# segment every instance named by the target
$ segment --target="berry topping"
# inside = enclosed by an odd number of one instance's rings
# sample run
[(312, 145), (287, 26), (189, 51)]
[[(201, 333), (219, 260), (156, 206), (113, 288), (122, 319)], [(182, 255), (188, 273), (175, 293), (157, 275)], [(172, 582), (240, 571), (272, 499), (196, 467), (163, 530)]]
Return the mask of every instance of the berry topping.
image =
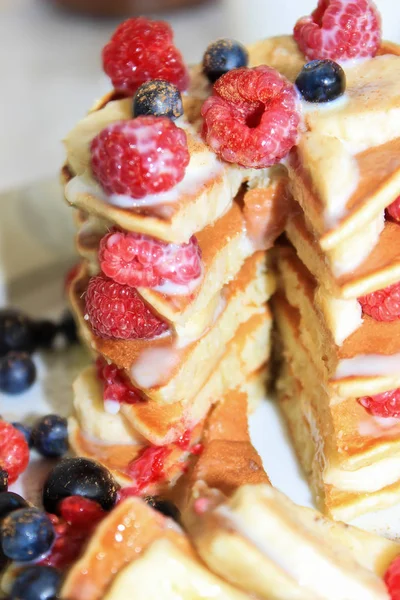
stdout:
[(294, 37), (300, 49), (308, 59), (321, 59), (344, 60), (367, 57), (374, 57), (381, 43), (381, 22), (379, 13), (373, 1), (369, 0), (319, 0), (317, 7), (311, 15), (300, 19), (296, 24), (294, 30)]
[(189, 76), (181, 54), (173, 44), (173, 33), (171, 27), (163, 21), (154, 21), (141, 17), (130, 19), (119, 25), (108, 44), (104, 48), (102, 53), (103, 67), (106, 74), (110, 77), (115, 88), (127, 94), (133, 94), (142, 83), (154, 79), (162, 79), (173, 83), (182, 91), (186, 89), (189, 83)]
[(60, 502), (59, 511), (62, 518), (71, 526), (79, 528), (91, 529), (101, 521), (105, 517), (106, 513), (97, 502), (81, 496), (71, 496), (66, 498), (65, 498)]
[(48, 516), (43, 512), (35, 508), (22, 508), (12, 512), (2, 520), (0, 525), (1, 541), (2, 550), (7, 557), (13, 560), (22, 562), (34, 560), (49, 551), (54, 540), (55, 535), (52, 523)]
[(0, 520), (1, 520), (12, 512), (19, 509), (28, 507), (28, 503), (19, 495), (15, 493), (11, 492), (4, 492), (0, 494)]
[(7, 394), (19, 394), (28, 390), (33, 384), (36, 378), (36, 367), (29, 354), (22, 352), (11, 352), (0, 359), (0, 391), (1, 391)]
[(46, 510), (51, 513), (58, 514), (59, 510), (58, 506), (61, 500), (70, 496), (81, 496), (92, 500), (98, 503), (105, 510), (110, 510), (116, 502), (118, 486), (108, 470), (100, 464), (92, 460), (84, 458), (66, 458), (59, 462), (50, 473), (45, 483), (43, 491), (43, 504)]
[(9, 309), (4, 309), (0, 311), (0, 356), (3, 356), (12, 351), (31, 353), (34, 349), (34, 335), (31, 320), (21, 313), (17, 311)]
[(33, 565), (22, 570), (16, 577), (12, 586), (10, 600), (54, 600), (59, 597), (58, 592), (61, 585), (61, 574), (55, 569), (50, 567), (39, 565)]
[(22, 433), (29, 447), (33, 446), (32, 445), (32, 436), (31, 438), (32, 433), (32, 429), (29, 427), (21, 423), (17, 422), (13, 422), (12, 425), (13, 427)]
[(101, 358), (97, 358), (96, 364), (98, 377), (103, 383), (103, 398), (105, 402), (111, 401), (130, 404), (134, 404), (145, 401), (138, 389), (134, 387), (128, 379), (123, 370), (119, 369), (113, 364), (109, 364)]
[(171, 518), (177, 522), (180, 523), (180, 512), (178, 508), (171, 501), (155, 496), (148, 496), (144, 498), (145, 502), (151, 506), (154, 509), (166, 516)]
[(384, 576), (384, 580), (388, 591), (390, 595), (390, 600), (400, 600), (400, 555), (392, 561)]
[(223, 75), (233, 69), (248, 66), (248, 53), (245, 47), (235, 40), (226, 38), (220, 39), (210, 44), (207, 48), (203, 58), (203, 70), (209, 81), (213, 83)]
[(400, 195), (394, 202), (387, 207), (387, 214), (394, 220), (398, 222), (400, 222)]
[(391, 390), (372, 396), (368, 396), (359, 398), (358, 401), (369, 413), (375, 416), (387, 418), (386, 417), (400, 418), (400, 388)]
[(164, 470), (165, 461), (170, 454), (171, 450), (168, 446), (147, 446), (142, 452), (139, 457), (131, 462), (128, 469), (129, 476), (133, 479), (135, 486), (134, 484), (135, 493), (139, 494), (147, 489), (148, 486), (163, 480), (165, 475)]
[(176, 119), (183, 115), (183, 108), (181, 95), (179, 89), (173, 84), (164, 80), (156, 79), (145, 83), (140, 86), (135, 95), (133, 101), (133, 117), (137, 117), (143, 115), (151, 115), (159, 117), (166, 117), (172, 120)]
[(36, 347), (42, 349), (48, 349), (52, 348), (52, 346), (58, 332), (58, 328), (56, 324), (49, 320), (40, 320), (33, 323), (33, 327)]
[(168, 330), (168, 325), (158, 317), (149, 309), (135, 289), (118, 283), (99, 275), (90, 279), (86, 294), (86, 305), (87, 317), (95, 334), (102, 338), (123, 339), (147, 339), (155, 337)]
[(400, 282), (399, 282), (388, 287), (369, 294), (358, 299), (361, 305), (364, 314), (367, 314), (377, 321), (393, 321), (400, 318)]
[(128, 285), (132, 287), (146, 287), (151, 288), (161, 285), (165, 280), (184, 285), (189, 283), (201, 275), (201, 252), (194, 235), (188, 243), (179, 245), (168, 243), (142, 234), (116, 231), (108, 234), (100, 241), (99, 260), (102, 271), (109, 277), (118, 283)]
[(34, 448), (44, 457), (57, 458), (63, 456), (68, 450), (68, 433), (67, 420), (57, 415), (50, 414), (41, 418), (35, 425), (32, 430), (32, 440)]
[(29, 459), (29, 447), (22, 433), (13, 427), (10, 423), (0, 420), (0, 467), (8, 472), (9, 480), (8, 478), (9, 485), (16, 481), (20, 474), (24, 472), (28, 465)]
[(91, 164), (94, 176), (109, 195), (118, 194), (140, 199), (150, 194), (156, 194), (170, 190), (183, 179), (190, 158), (187, 145), (186, 135), (184, 131), (176, 126), (171, 120), (164, 117), (142, 116), (131, 120), (117, 122), (102, 130), (93, 140), (91, 144)]
[(222, 158), (228, 162), (237, 163), (245, 167), (262, 168), (271, 166), (286, 156), (296, 142), (300, 118), (297, 106), (297, 98), (294, 86), (274, 69), (266, 66), (262, 66), (251, 69), (243, 68), (231, 71), (221, 77), (214, 86), (214, 96), (207, 99), (202, 108), (202, 114), (204, 118), (203, 134), (209, 146)]
[(346, 87), (346, 77), (344, 72), (340, 65), (330, 60), (315, 60), (306, 64), (298, 76), (295, 83), (300, 93), (306, 101), (316, 103), (322, 103), (334, 100), (343, 95)]
[(6, 492), (8, 489), (8, 477), (9, 479), (8, 472), (4, 469), (0, 468), (0, 493), (2, 492)]

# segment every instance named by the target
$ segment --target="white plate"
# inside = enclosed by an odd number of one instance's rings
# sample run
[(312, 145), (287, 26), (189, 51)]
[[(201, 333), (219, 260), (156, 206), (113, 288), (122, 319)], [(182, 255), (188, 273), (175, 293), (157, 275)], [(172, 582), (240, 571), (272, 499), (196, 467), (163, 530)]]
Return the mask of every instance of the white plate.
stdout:
[[(0, 305), (18, 306), (29, 314), (36, 317), (55, 317), (60, 315), (65, 306), (63, 283), (66, 271), (76, 260), (73, 247), (72, 211), (63, 202), (58, 184), (54, 182), (46, 182), (0, 196)], [(74, 377), (89, 359), (84, 349), (76, 347), (69, 350), (61, 350), (35, 356), (38, 372), (37, 382), (28, 392), (20, 396), (11, 397), (0, 394), (0, 413), (6, 420), (32, 422), (38, 415), (54, 412), (66, 416), (71, 412), (72, 391), (71, 384)], [(267, 398), (250, 419), (250, 428), (253, 443), (262, 457), (265, 468), (273, 484), (298, 504), (312, 506), (311, 494), (299, 468), (275, 403)], [(35, 503), (38, 499), (42, 482), (51, 463), (33, 455), (29, 469), (14, 488)], [(370, 514), (357, 520), (358, 525), (396, 538), (400, 528), (400, 506), (390, 510)]]

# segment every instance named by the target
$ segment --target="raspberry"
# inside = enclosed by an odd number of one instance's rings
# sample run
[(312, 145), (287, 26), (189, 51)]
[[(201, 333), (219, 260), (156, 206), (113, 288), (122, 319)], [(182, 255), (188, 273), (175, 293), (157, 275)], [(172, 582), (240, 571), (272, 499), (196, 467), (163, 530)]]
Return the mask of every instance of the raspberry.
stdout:
[(131, 462), (128, 468), (129, 475), (133, 480), (135, 484), (133, 487), (136, 491), (135, 494), (140, 494), (149, 485), (161, 481), (164, 477), (164, 467), (165, 461), (171, 452), (171, 448), (167, 446), (149, 446), (143, 450), (140, 456)]
[(384, 579), (386, 585), (389, 593), (391, 600), (400, 600), (400, 555), (393, 560), (385, 574)]
[(175, 84), (182, 91), (188, 87), (189, 81), (189, 75), (181, 54), (173, 44), (173, 33), (171, 27), (163, 21), (153, 21), (142, 17), (127, 20), (118, 27), (108, 44), (104, 48), (102, 53), (103, 67), (106, 74), (110, 77), (115, 88), (127, 94), (134, 94), (138, 87), (145, 82), (154, 79), (163, 79)]
[(133, 404), (145, 401), (138, 389), (133, 386), (127, 378), (122, 370), (118, 369), (115, 365), (111, 364), (109, 365), (103, 358), (98, 358), (96, 364), (98, 377), (103, 383), (103, 395), (104, 401), (114, 401), (122, 403)]
[(134, 287), (145, 287), (152, 288), (160, 285), (166, 280), (179, 284), (187, 284), (201, 275), (201, 255), (196, 238), (192, 237), (188, 243), (180, 245), (170, 244), (148, 236), (135, 233), (119, 232), (113, 232), (108, 234), (101, 240), (99, 254), (99, 261), (103, 272), (116, 282)]
[(388, 287), (369, 294), (358, 299), (362, 307), (363, 312), (377, 321), (386, 321), (388, 322), (396, 320), (400, 318), (400, 282), (399, 282)]
[(400, 388), (387, 391), (376, 395), (359, 398), (358, 401), (370, 414), (380, 417), (387, 417), (400, 418)]
[(0, 467), (8, 472), (8, 483), (11, 484), (17, 480), (20, 474), (24, 472), (28, 465), (29, 459), (29, 447), (25, 439), (24, 435), (10, 424), (4, 421), (0, 420)]
[(60, 503), (59, 508), (61, 516), (71, 527), (75, 527), (79, 529), (92, 530), (104, 517), (107, 514), (97, 502), (81, 496), (71, 496), (63, 499)]
[(86, 318), (88, 319), (95, 334), (106, 339), (149, 339), (159, 335), (168, 329), (168, 325), (152, 312), (133, 288), (121, 285), (103, 276), (99, 275), (91, 278), (89, 282), (86, 294)]
[(245, 167), (262, 168), (271, 166), (287, 155), (296, 142), (300, 118), (297, 106), (297, 98), (294, 86), (274, 69), (266, 66), (261, 66), (254, 68), (242, 68), (230, 71), (221, 77), (214, 86), (214, 96), (207, 99), (202, 108), (202, 114), (204, 118), (203, 134), (209, 146), (221, 157), (228, 162), (237, 163)]
[(331, 59), (336, 61), (375, 56), (381, 43), (381, 21), (379, 13), (374, 3), (370, 0), (319, 0), (317, 7), (311, 15), (300, 19), (296, 24), (294, 30), (294, 37), (300, 49), (308, 59)]
[(124, 195), (139, 199), (151, 194), (155, 194), (168, 191), (183, 179), (190, 156), (188, 150), (185, 132), (166, 117), (143, 116), (130, 120), (117, 122), (105, 128), (91, 142), (91, 165), (94, 176), (109, 195), (116, 194)]
[(400, 195), (394, 202), (387, 207), (387, 214), (394, 220), (398, 222), (400, 222)]

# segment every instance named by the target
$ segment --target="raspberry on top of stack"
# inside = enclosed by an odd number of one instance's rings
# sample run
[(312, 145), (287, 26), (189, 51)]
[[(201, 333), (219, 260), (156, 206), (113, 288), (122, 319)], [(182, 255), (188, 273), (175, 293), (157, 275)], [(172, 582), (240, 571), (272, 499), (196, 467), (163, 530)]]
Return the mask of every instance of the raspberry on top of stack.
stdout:
[(286, 77), (267, 65), (250, 67), (252, 57), (242, 45), (232, 40), (220, 40), (207, 47), (201, 68), (195, 66), (189, 74), (173, 42), (171, 28), (165, 23), (139, 18), (121, 24), (103, 51), (103, 65), (115, 88), (73, 130), (66, 138), (67, 161), (62, 171), (66, 200), (76, 208), (77, 248), (82, 261), (70, 288), (70, 298), (81, 336), (97, 358), (97, 366), (85, 370), (75, 383), (74, 415), (70, 421), (70, 445), (80, 454), (100, 460), (112, 471), (120, 483), (144, 495), (172, 485), (182, 473), (191, 454), (199, 451), (202, 423), (212, 403), (237, 388), (247, 391), (251, 408), (263, 394), (268, 374), (271, 320), (267, 302), (276, 287), (266, 252), (283, 230), (289, 206), (286, 169), (280, 163), (297, 141), (301, 121), (296, 89)]
[[(296, 23), (294, 36), (301, 49), (311, 61), (305, 65), (295, 81), (303, 100), (304, 131), (287, 161), (290, 190), (298, 206), (285, 226), (288, 243), (276, 249), (279, 288), (274, 307), (283, 349), (283, 362), (278, 390), (294, 444), (320, 507), (333, 517), (372, 527), (383, 519), (384, 509), (397, 505), (400, 474), (398, 452), (400, 439), (399, 380), (400, 353), (398, 288), (400, 277), (398, 250), (400, 231), (398, 220), (398, 197), (400, 193), (400, 90), (397, 84), (400, 67), (400, 49), (393, 44), (381, 42), (379, 13), (372, 1), (320, 1), (314, 13)], [(377, 513), (368, 519), (368, 511)]]

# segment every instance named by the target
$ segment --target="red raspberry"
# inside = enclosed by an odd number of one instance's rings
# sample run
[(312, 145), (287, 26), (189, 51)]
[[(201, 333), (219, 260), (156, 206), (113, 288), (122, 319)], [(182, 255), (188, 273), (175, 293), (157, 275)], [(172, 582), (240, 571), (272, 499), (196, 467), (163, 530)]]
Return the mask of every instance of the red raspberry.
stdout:
[(105, 128), (91, 142), (91, 165), (94, 176), (109, 195), (118, 194), (140, 199), (150, 194), (155, 194), (167, 191), (172, 188), (183, 179), (190, 156), (188, 150), (186, 136), (184, 131), (166, 117), (141, 116), (131, 120), (117, 122)]
[(145, 491), (148, 486), (163, 480), (165, 476), (164, 469), (165, 462), (171, 452), (171, 448), (168, 446), (149, 446), (143, 450), (139, 457), (131, 462), (128, 468), (129, 475), (133, 480), (135, 484), (133, 487), (136, 490), (135, 495), (139, 494)]
[(363, 312), (377, 321), (386, 321), (388, 322), (396, 320), (400, 318), (400, 282), (387, 287), (359, 298), (359, 301), (362, 307)]
[(398, 222), (400, 222), (400, 195), (393, 203), (388, 206), (386, 210), (387, 210), (388, 215), (394, 220)]
[(83, 529), (91, 531), (104, 517), (106, 513), (98, 503), (94, 501), (81, 496), (70, 496), (62, 500), (59, 505), (60, 516), (67, 522), (70, 527), (75, 527), (81, 530)]
[(108, 44), (104, 48), (102, 54), (104, 72), (110, 77), (115, 88), (127, 94), (134, 94), (138, 87), (145, 82), (154, 79), (162, 79), (173, 83), (182, 91), (188, 87), (189, 81), (189, 76), (181, 54), (173, 44), (173, 33), (171, 27), (163, 21), (154, 21), (141, 17), (127, 20), (118, 27)]
[(384, 579), (386, 585), (389, 593), (391, 600), (400, 600), (400, 555), (393, 560), (385, 574)]
[(331, 59), (336, 61), (375, 56), (381, 43), (381, 22), (380, 15), (373, 1), (369, 0), (319, 0), (318, 6), (311, 15), (300, 19), (296, 24), (294, 30), (294, 37), (300, 49), (308, 59)]
[(400, 418), (400, 388), (387, 391), (376, 395), (359, 398), (358, 401), (370, 414), (380, 417), (387, 417)]
[(99, 259), (102, 271), (116, 282), (134, 287), (145, 287), (152, 288), (160, 285), (166, 280), (179, 284), (187, 284), (201, 275), (201, 253), (196, 238), (192, 237), (188, 243), (180, 245), (170, 244), (142, 234), (123, 232), (112, 232), (103, 237), (100, 244)]
[(22, 433), (12, 426), (10, 423), (0, 420), (0, 467), (8, 472), (8, 483), (12, 485), (18, 478), (27, 468), (29, 461), (29, 447)]
[(202, 108), (202, 114), (204, 118), (203, 134), (209, 146), (221, 157), (228, 162), (237, 163), (245, 167), (262, 168), (271, 166), (287, 155), (296, 142), (300, 118), (298, 110), (296, 93), (293, 85), (275, 70), (265, 65), (254, 68), (242, 68), (230, 71), (221, 77), (214, 86), (214, 96), (207, 99)]
[(96, 364), (98, 377), (103, 383), (103, 395), (104, 401), (114, 401), (122, 403), (133, 404), (145, 401), (139, 390), (132, 385), (122, 370), (118, 369), (114, 364), (109, 364), (102, 358), (98, 358)]
[(88, 319), (95, 334), (106, 339), (149, 339), (159, 335), (168, 329), (168, 325), (152, 312), (133, 288), (121, 285), (103, 276), (99, 275), (91, 278), (89, 282), (86, 294), (86, 318)]

